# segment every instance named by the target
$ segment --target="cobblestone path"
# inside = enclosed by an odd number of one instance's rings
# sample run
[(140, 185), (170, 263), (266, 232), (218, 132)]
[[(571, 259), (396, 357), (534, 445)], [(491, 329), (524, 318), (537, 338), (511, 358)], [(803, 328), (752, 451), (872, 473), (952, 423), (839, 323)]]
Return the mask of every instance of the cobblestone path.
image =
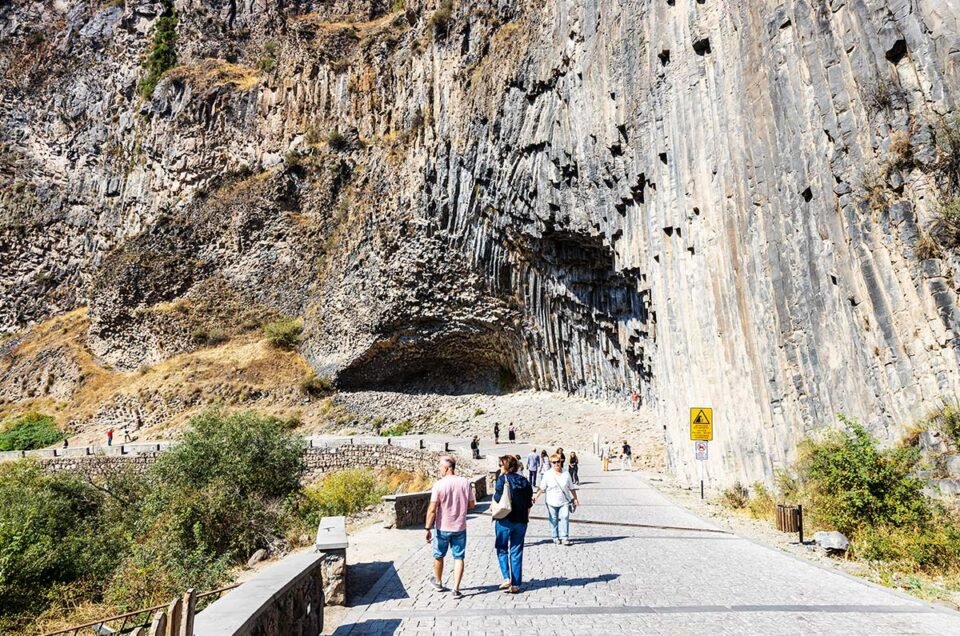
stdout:
[[(493, 527), (484, 504), (469, 520), (466, 565), (461, 601), (434, 590), (425, 582), (431, 572), (432, 554), (426, 543), (384, 575), (335, 632), (336, 636), (352, 634), (485, 634), (524, 636), (543, 634), (908, 634), (960, 634), (960, 615), (836, 573), (726, 533), (670, 502), (634, 473), (600, 472), (599, 461), (586, 457), (581, 463), (582, 505), (571, 519), (608, 522), (615, 525), (571, 523), (571, 547), (553, 545), (546, 519), (532, 519), (526, 537), (523, 593), (509, 596), (496, 589), (501, 580), (493, 545)], [(452, 567), (448, 560), (444, 575), (449, 586)], [(545, 511), (540, 504), (531, 513), (545, 518)]]

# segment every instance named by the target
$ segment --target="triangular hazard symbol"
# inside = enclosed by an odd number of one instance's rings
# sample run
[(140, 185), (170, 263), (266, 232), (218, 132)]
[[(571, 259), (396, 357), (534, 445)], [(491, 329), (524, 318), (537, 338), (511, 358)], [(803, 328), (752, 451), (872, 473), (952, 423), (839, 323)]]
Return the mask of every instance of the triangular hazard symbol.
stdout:
[(709, 424), (709, 420), (705, 415), (703, 410), (700, 410), (694, 420), (694, 424)]

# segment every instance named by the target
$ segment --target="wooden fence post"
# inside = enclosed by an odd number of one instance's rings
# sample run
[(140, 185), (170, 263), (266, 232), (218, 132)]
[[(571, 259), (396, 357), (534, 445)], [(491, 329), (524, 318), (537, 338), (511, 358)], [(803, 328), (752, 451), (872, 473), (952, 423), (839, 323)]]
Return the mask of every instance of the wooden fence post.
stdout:
[(179, 634), (170, 636), (193, 636), (194, 628), (194, 618), (196, 603), (196, 599), (195, 590), (192, 588), (187, 590), (183, 597), (182, 608), (182, 620), (180, 626)]
[(179, 636), (182, 618), (182, 601), (180, 598), (176, 598), (169, 604), (167, 611), (167, 636)]
[(149, 636), (167, 636), (166, 631), (166, 617), (163, 610), (158, 610), (154, 616), (150, 627)]

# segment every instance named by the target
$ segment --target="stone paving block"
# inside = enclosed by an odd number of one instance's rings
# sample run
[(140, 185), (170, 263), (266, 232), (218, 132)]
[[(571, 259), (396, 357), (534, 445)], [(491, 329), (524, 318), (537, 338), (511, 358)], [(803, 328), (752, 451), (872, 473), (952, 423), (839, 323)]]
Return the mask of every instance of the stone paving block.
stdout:
[[(426, 584), (432, 562), (429, 548), (424, 544), (392, 574), (393, 580), (354, 626), (343, 624), (336, 635), (375, 633), (393, 628), (392, 634), (467, 633), (536, 636), (540, 634), (752, 634), (960, 634), (960, 614), (940, 609), (796, 559), (729, 534), (672, 503), (633, 473), (600, 472), (597, 460), (587, 457), (581, 463), (583, 505), (575, 514), (571, 528), (572, 547), (553, 545), (547, 521), (532, 519), (525, 544), (523, 593), (509, 596), (495, 589), (502, 579), (493, 547), (493, 526), (488, 515), (470, 515), (462, 600), (456, 601), (449, 592), (437, 592)], [(448, 560), (444, 584), (452, 584), (452, 562)], [(619, 525), (593, 525), (582, 521), (600, 521)], [(532, 514), (544, 516), (539, 505)]]

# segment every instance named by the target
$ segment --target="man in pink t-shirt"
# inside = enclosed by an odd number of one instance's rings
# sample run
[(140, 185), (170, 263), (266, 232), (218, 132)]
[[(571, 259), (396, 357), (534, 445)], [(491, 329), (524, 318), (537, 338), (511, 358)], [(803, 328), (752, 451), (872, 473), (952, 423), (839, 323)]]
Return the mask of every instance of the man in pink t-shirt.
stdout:
[[(454, 583), (453, 598), (462, 598), (460, 587), (464, 569), (464, 560), (466, 544), (466, 515), (476, 504), (471, 484), (467, 479), (455, 475), (456, 462), (452, 456), (442, 456), (437, 467), (442, 478), (433, 485), (426, 521), (426, 542), (433, 542), (434, 575), (430, 580), (431, 585), (438, 591), (443, 591), (442, 578), (444, 561), (447, 551), (451, 550), (454, 561)], [(432, 532), (435, 527), (437, 536), (432, 537)]]

